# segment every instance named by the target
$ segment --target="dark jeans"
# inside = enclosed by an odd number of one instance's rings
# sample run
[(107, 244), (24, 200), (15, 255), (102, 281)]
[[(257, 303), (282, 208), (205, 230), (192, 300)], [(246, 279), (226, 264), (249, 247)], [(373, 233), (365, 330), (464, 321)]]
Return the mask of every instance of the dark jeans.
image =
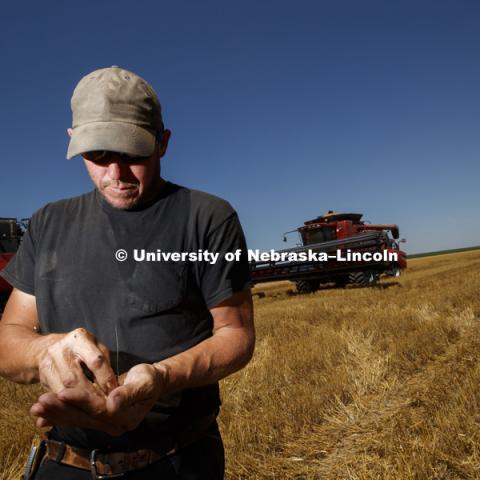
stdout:
[[(124, 480), (222, 480), (224, 476), (224, 453), (223, 444), (216, 424), (215, 423), (204, 437), (192, 444), (185, 447), (175, 454), (165, 458), (143, 469), (128, 473), (119, 478)], [(52, 460), (48, 459), (43, 462), (34, 480), (91, 480), (91, 472), (58, 463)]]

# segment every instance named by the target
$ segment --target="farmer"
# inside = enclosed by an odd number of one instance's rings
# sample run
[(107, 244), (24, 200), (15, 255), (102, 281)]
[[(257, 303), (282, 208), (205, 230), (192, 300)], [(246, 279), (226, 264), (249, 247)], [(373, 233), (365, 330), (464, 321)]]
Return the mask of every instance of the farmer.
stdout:
[[(216, 197), (171, 183), (160, 177), (160, 159), (165, 155), (171, 132), (164, 128), (159, 101), (152, 87), (137, 75), (116, 66), (92, 72), (79, 81), (72, 98), (73, 121), (67, 159), (80, 155), (96, 189), (81, 196), (50, 203), (34, 214), (16, 256), (1, 274), (14, 287), (0, 323), (0, 375), (19, 383), (41, 382), (46, 390), (30, 409), (38, 427), (51, 427), (33, 463), (40, 465), (34, 479), (73, 479), (108, 478), (120, 474), (126, 479), (222, 479), (224, 468), (223, 447), (216, 420), (220, 405), (218, 380), (244, 367), (251, 357), (254, 346), (253, 316), (245, 241), (237, 215), (228, 203)], [(217, 261), (194, 261), (202, 252), (218, 253)], [(238, 262), (225, 260), (225, 253), (240, 251)], [(198, 255), (180, 257), (182, 251)]]

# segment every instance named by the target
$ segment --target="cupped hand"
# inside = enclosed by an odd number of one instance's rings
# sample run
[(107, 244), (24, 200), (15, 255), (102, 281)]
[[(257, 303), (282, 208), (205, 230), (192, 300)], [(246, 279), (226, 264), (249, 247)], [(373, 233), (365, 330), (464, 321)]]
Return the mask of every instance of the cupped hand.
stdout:
[(114, 436), (118, 436), (125, 432), (135, 429), (151, 409), (155, 402), (165, 391), (168, 380), (167, 371), (149, 364), (138, 364), (118, 378), (119, 386), (110, 391), (107, 396), (94, 390), (77, 387), (63, 389), (56, 394), (50, 393), (42, 395), (31, 408), (31, 414), (37, 417), (37, 426), (42, 427), (59, 425), (94, 429), (102, 431)]
[[(57, 341), (49, 346), (40, 359), (38, 364), (40, 381), (50, 392), (57, 393), (69, 388), (81, 388), (96, 394), (95, 387), (99, 387), (102, 392), (107, 395), (118, 386), (118, 381), (111, 367), (108, 348), (97, 340), (95, 336), (83, 328), (78, 328), (66, 334)], [(85, 372), (91, 373), (93, 382), (88, 379)]]

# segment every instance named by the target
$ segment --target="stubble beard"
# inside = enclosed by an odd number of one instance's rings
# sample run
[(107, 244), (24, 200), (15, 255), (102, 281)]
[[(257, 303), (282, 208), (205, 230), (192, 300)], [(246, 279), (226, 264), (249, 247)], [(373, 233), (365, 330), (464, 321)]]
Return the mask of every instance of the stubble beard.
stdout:
[[(109, 180), (102, 181), (101, 188), (97, 188), (97, 189), (104, 199), (114, 208), (127, 211), (135, 209), (147, 203), (154, 199), (165, 182), (161, 177), (156, 177), (148, 187), (141, 194), (139, 190), (141, 184), (137, 183), (123, 182), (117, 182)], [(109, 197), (106, 192), (108, 187), (121, 188), (126, 189), (123, 195)]]
[[(101, 182), (100, 188), (97, 188), (105, 200), (113, 207), (120, 210), (132, 210), (140, 204), (142, 199), (142, 195), (140, 195), (138, 183), (118, 182), (109, 180)], [(112, 195), (108, 188), (114, 188), (125, 189), (125, 192), (116, 192)]]

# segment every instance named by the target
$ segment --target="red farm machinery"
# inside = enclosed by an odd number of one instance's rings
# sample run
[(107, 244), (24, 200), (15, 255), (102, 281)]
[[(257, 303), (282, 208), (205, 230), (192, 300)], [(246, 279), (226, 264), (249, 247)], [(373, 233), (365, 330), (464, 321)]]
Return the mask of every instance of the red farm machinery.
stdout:
[[(19, 221), (15, 218), (0, 218), (0, 272), (4, 268), (15, 254), (20, 244), (21, 239), (28, 223), (28, 219), (26, 219)], [(11, 285), (0, 276), (0, 314), (12, 289)]]
[(304, 225), (289, 233), (298, 232), (301, 240), (301, 245), (293, 248), (276, 251), (277, 255), (267, 259), (255, 260), (250, 262), (251, 275), (254, 284), (282, 280), (289, 280), (295, 282), (299, 293), (310, 293), (319, 289), (322, 284), (334, 283), (338, 287), (344, 287), (348, 285), (361, 286), (368, 286), (376, 284), (381, 275), (398, 276), (401, 270), (406, 268), (406, 255), (398, 245), (406, 240), (399, 240), (399, 229), (397, 225), (389, 224), (370, 224), (361, 220), (363, 214), (351, 213), (338, 213), (330, 211), (314, 219), (306, 221)]

